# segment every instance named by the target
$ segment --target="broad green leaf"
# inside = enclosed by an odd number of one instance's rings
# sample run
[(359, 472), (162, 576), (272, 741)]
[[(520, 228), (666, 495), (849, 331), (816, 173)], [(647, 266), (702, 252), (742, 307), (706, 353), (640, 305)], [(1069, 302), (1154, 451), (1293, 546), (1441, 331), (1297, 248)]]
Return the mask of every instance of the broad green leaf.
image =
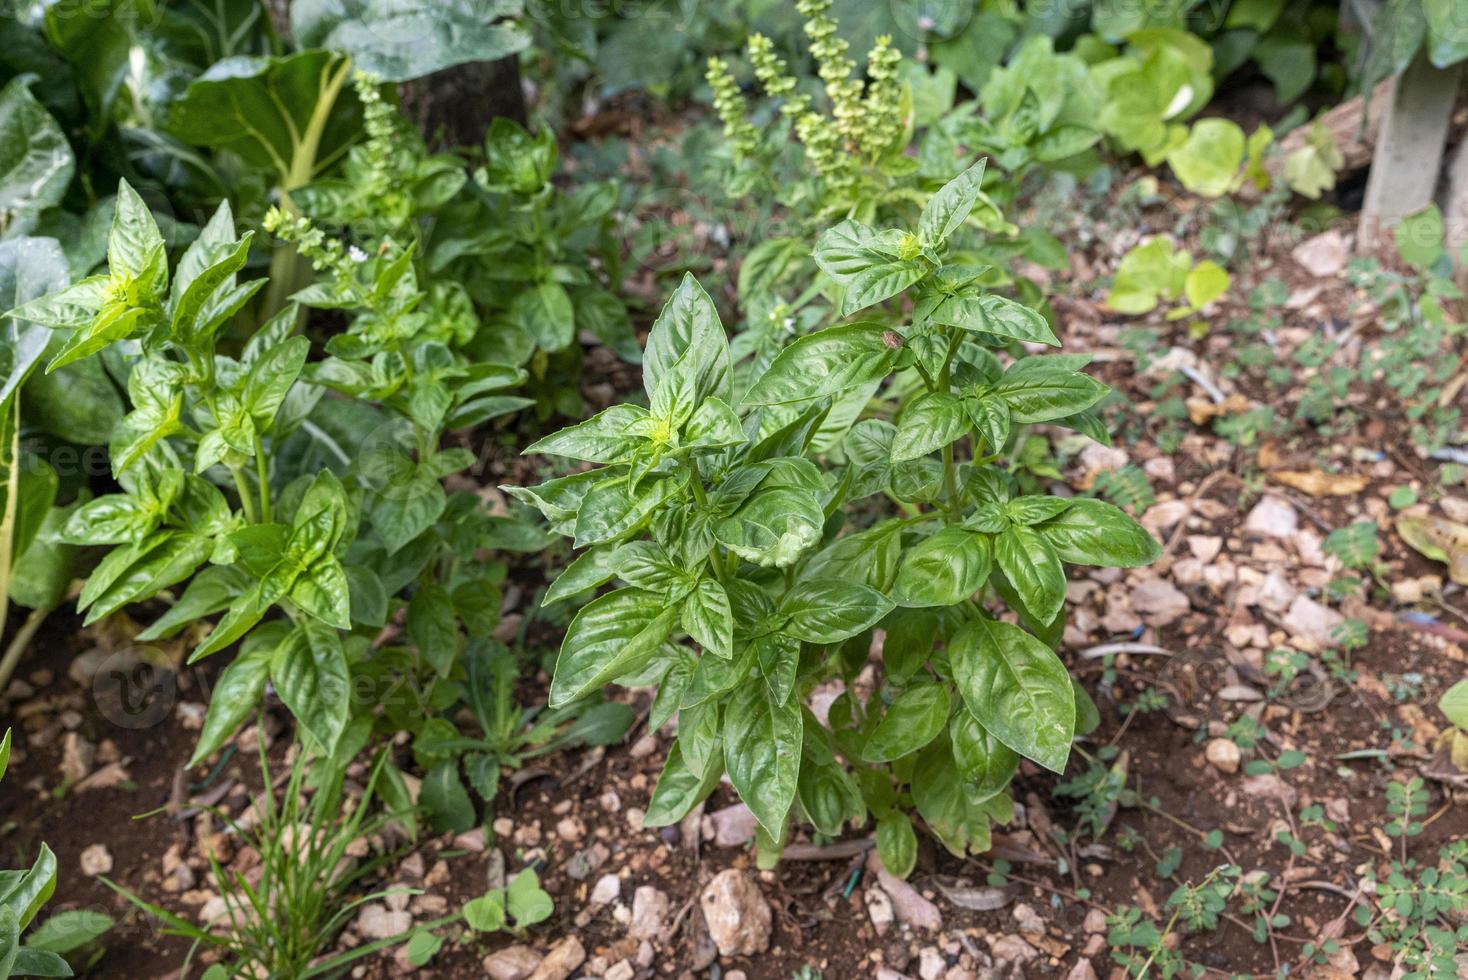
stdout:
[(905, 689), (888, 707), (875, 728), (868, 736), (862, 748), (863, 761), (874, 763), (891, 762), (922, 748), (934, 739), (947, 726), (950, 704), (947, 686), (939, 683), (924, 683)]
[(473, 827), (476, 820), (475, 809), (459, 777), (457, 760), (451, 760), (437, 765), (425, 774), (420, 789), (419, 802), (428, 812), (434, 832), (447, 832), (462, 833)]
[(650, 414), (639, 406), (628, 404), (619, 404), (602, 411), (588, 420), (545, 437), (523, 450), (524, 455), (543, 454), (561, 456), (593, 463), (611, 463), (624, 459), (642, 440), (634, 427), (648, 419)]
[[(55, 239), (19, 237), (0, 242), (0, 307), (11, 310), (66, 287), (70, 278), (65, 257)], [(0, 323), (0, 405), (8, 404), (10, 397), (30, 375), (44, 354), (53, 334), (47, 327), (7, 316)]]
[(726, 659), (733, 657), (733, 644), (734, 622), (727, 593), (718, 581), (704, 577), (684, 601), (681, 616), (681, 622), (684, 630), (707, 651)]
[(728, 340), (714, 304), (702, 287), (691, 274), (687, 274), (662, 310), (649, 335), (643, 362), (643, 377), (654, 415), (660, 418), (677, 418), (679, 424), (692, 416), (697, 407), (710, 396), (729, 402), (732, 396), (732, 370)]
[(523, 928), (542, 922), (552, 914), (554, 909), (551, 897), (541, 888), (539, 878), (533, 867), (528, 867), (516, 875), (509, 883), (505, 896), (507, 909), (518, 927)]
[(961, 527), (947, 527), (920, 542), (903, 555), (892, 594), (898, 604), (907, 607), (930, 607), (955, 605), (972, 596), (987, 581), (992, 561), (992, 548), (988, 537)]
[(1468, 732), (1468, 679), (1458, 681), (1443, 694), (1438, 701), (1439, 709), (1450, 723)]
[(780, 837), (796, 793), (801, 757), (803, 719), (799, 706), (790, 702), (775, 704), (764, 685), (746, 684), (733, 695), (724, 716), (724, 758), (730, 781), (758, 821), (772, 836)]
[(260, 707), (266, 680), (270, 673), (272, 650), (257, 649), (239, 655), (220, 674), (210, 695), (208, 711), (200, 736), (189, 763), (190, 767), (198, 765), (223, 746)]
[(954, 713), (949, 730), (954, 760), (966, 779), (970, 780), (980, 798), (997, 794), (1007, 787), (1018, 768), (1019, 756), (980, 724), (965, 706)]
[(560, 707), (596, 690), (615, 677), (641, 666), (651, 659), (677, 622), (679, 608), (668, 606), (661, 596), (638, 589), (620, 589), (598, 597), (579, 611), (568, 627), (557, 662), (549, 699), (551, 708)]
[[(60, 203), (75, 171), (74, 156), (66, 136), (54, 118), (32, 95), (29, 87), (37, 81), (34, 76), (23, 75), (11, 79), (0, 91), (0, 227), (9, 235), (25, 234), (33, 227), (42, 211)], [(9, 296), (0, 296), (0, 302), (8, 301)]]
[(568, 346), (574, 338), (574, 308), (566, 288), (557, 282), (543, 282), (517, 293), (511, 307), (510, 316), (534, 339), (537, 346), (548, 351), (558, 351)]
[(58, 913), (49, 917), (46, 921), (28, 933), (26, 937), (26, 949), (64, 955), (78, 950), (99, 938), (116, 924), (110, 916), (87, 909), (76, 909)]
[(296, 0), (290, 6), (292, 37), (300, 47), (342, 51), (352, 56), (355, 67), (389, 82), (404, 82), (470, 62), (491, 62), (518, 53), (530, 44), (530, 35), (516, 20), (524, 14), (521, 0)]
[(1444, 253), (1444, 242), (1445, 228), (1443, 216), (1435, 203), (1422, 211), (1405, 218), (1397, 225), (1395, 235), (1399, 253), (1404, 261), (1419, 272), (1427, 273)]
[(423, 660), (431, 666), (440, 677), (447, 677), (458, 659), (462, 644), (452, 601), (444, 587), (435, 581), (419, 587), (408, 604), (406, 623), (408, 634)]
[(920, 219), (919, 232), (924, 244), (934, 246), (946, 241), (966, 220), (980, 192), (986, 161), (982, 158), (943, 186), (925, 205)]
[(1206, 197), (1219, 197), (1233, 190), (1239, 179), (1239, 172), (1245, 158), (1246, 138), (1243, 130), (1237, 123), (1221, 118), (1208, 118), (1194, 123), (1186, 141), (1169, 152), (1167, 159), (1175, 175), (1188, 190)]
[(1023, 423), (1045, 422), (1073, 415), (1091, 407), (1102, 399), (1110, 389), (1089, 376), (1068, 367), (1069, 361), (1063, 354), (1046, 357), (1031, 357), (1016, 362), (992, 388), (989, 395), (1002, 398), (1007, 404), (1013, 421)]
[(216, 62), (190, 84), (170, 108), (167, 125), (172, 134), (188, 144), (232, 151), (254, 167), (272, 170), (277, 182), (288, 189), (304, 185), (322, 168), (339, 157), (359, 131), (357, 102), (344, 87), (351, 62), (341, 54), (324, 50), (307, 50), (281, 57), (229, 56)]
[(949, 654), (958, 688), (975, 719), (1005, 745), (1055, 772), (1062, 772), (1068, 757), (1075, 724), (1074, 694), (1068, 672), (1053, 651), (1027, 632), (1008, 623), (981, 618), (960, 631), (951, 644)]
[(893, 601), (870, 587), (853, 582), (830, 579), (801, 581), (790, 591), (782, 602), (778, 614), (783, 621), (781, 631), (805, 642), (823, 644), (838, 643), (873, 626), (894, 607)]
[(902, 233), (889, 231), (878, 232), (853, 220), (847, 220), (825, 232), (817, 242), (813, 255), (820, 268), (845, 289), (840, 315), (845, 316), (895, 296), (927, 275), (931, 267), (926, 261), (917, 257), (916, 239), (913, 235), (912, 257), (902, 257), (907, 254)]
[(819, 500), (813, 492), (795, 487), (774, 487), (758, 491), (734, 513), (715, 524), (713, 531), (716, 540), (742, 558), (764, 567), (788, 568), (820, 541), (825, 518)]
[(681, 737), (669, 752), (662, 772), (656, 784), (643, 819), (644, 827), (662, 827), (678, 823), (700, 802), (706, 798), (718, 784), (723, 773), (723, 766), (709, 766), (707, 772), (701, 775), (689, 769), (683, 759)]
[(929, 392), (921, 395), (906, 406), (899, 421), (892, 448), (892, 460), (896, 462), (919, 458), (950, 444), (969, 432), (970, 420), (959, 398), (946, 392)]
[(1074, 564), (1129, 568), (1149, 564), (1161, 554), (1161, 546), (1154, 537), (1118, 507), (1105, 502), (1088, 498), (1075, 498), (1065, 511), (1035, 527), (1063, 561)]
[(1053, 620), (1063, 607), (1066, 589), (1066, 580), (1060, 557), (1041, 532), (1035, 528), (1015, 524), (994, 538), (994, 562), (1014, 587), (1027, 611), (1038, 620), (1045, 622)]
[(901, 338), (881, 324), (859, 323), (837, 326), (798, 339), (781, 351), (744, 398), (746, 405), (772, 405), (806, 402), (885, 379), (891, 371), (901, 345)]
[(917, 855), (917, 840), (910, 818), (902, 811), (894, 811), (878, 819), (876, 835), (878, 853), (886, 870), (898, 878), (906, 878), (915, 866)]
[(333, 753), (352, 711), (350, 674), (340, 636), (336, 630), (306, 621), (278, 646), (271, 656), (269, 668), (270, 678), (278, 694), (300, 724), (326, 753)]

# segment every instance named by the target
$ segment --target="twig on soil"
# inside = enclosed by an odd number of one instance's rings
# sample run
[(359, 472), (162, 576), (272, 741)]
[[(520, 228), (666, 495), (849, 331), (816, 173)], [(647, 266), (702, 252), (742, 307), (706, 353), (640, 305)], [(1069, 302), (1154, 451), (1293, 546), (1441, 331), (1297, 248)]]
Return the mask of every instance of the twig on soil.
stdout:
[[(1192, 513), (1197, 503), (1214, 484), (1227, 479), (1238, 481), (1239, 477), (1230, 470), (1217, 470), (1202, 479), (1186, 501), (1188, 513)], [(1187, 521), (1185, 516), (1177, 525), (1165, 544), (1159, 557), (1159, 561), (1169, 556), (1186, 533)]]
[(869, 851), (875, 845), (875, 839), (871, 837), (862, 838), (835, 842), (827, 845), (819, 845), (796, 843), (787, 846), (782, 853), (782, 860), (806, 861), (843, 860)]
[(1151, 644), (1131, 642), (1118, 642), (1096, 645), (1085, 649), (1079, 652), (1078, 656), (1084, 659), (1097, 659), (1116, 654), (1173, 655), (1173, 651)]

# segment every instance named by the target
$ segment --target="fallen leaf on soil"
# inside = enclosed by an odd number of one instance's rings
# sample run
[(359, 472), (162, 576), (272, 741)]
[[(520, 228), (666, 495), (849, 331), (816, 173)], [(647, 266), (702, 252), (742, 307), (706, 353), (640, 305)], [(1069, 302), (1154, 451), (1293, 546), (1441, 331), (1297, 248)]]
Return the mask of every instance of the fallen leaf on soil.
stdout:
[(992, 911), (1005, 907), (1014, 897), (1005, 889), (994, 887), (977, 887), (954, 884), (948, 885), (941, 881), (935, 881), (936, 886), (948, 901), (961, 908), (974, 911)]
[(1191, 421), (1196, 425), (1201, 426), (1218, 416), (1241, 414), (1250, 410), (1249, 400), (1240, 393), (1230, 394), (1223, 402), (1215, 403), (1208, 398), (1192, 397), (1186, 399), (1185, 404)]
[(1365, 475), (1328, 473), (1317, 468), (1305, 471), (1287, 470), (1279, 470), (1268, 473), (1268, 477), (1276, 482), (1301, 491), (1311, 496), (1348, 496), (1362, 492), (1370, 483)]
[(1468, 585), (1468, 525), (1463, 524), (1432, 516), (1402, 517), (1396, 523), (1397, 532), (1405, 542), (1427, 558), (1448, 564), (1450, 579), (1460, 584)]

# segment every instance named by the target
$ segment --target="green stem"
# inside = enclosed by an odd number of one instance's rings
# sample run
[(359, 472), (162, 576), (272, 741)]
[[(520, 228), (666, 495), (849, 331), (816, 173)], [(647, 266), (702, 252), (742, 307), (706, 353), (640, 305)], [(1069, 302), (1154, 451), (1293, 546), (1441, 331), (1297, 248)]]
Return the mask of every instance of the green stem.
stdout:
[[(289, 168), (280, 175), (279, 194), (281, 209), (292, 216), (300, 214), (291, 197), (291, 192), (307, 185), (314, 175), (321, 142), (335, 102), (350, 73), (352, 59), (344, 58), (339, 67), (322, 85), (316, 104), (299, 141), (294, 147)], [(290, 296), (301, 287), (309, 276), (309, 265), (299, 254), (294, 245), (284, 245), (273, 253), (269, 270), (269, 280), (262, 309), (262, 321), (284, 309)]]
[(33, 610), (6, 648), (3, 658), (0, 662), (0, 690), (5, 689), (15, 670), (24, 651), (51, 610), (49, 607), (41, 607)]
[[(959, 505), (956, 465), (954, 456), (953, 443), (949, 442), (942, 448), (942, 461), (944, 476), (946, 521), (951, 524), (957, 522)], [(954, 329), (950, 337), (948, 350), (936, 382), (936, 391), (947, 394), (951, 385), (951, 375), (952, 363), (962, 343), (962, 333)]]
[(264, 451), (263, 442), (257, 433), (254, 439), (254, 452), (256, 461), (259, 490), (261, 521), (265, 523), (271, 523), (273, 519), (272, 514), (272, 503), (268, 472), (268, 464)]
[(240, 498), (241, 505), (248, 523), (252, 524), (259, 523), (253, 497), (246, 478), (243, 469), (236, 465), (229, 465), (229, 469), (233, 477), (237, 493)]

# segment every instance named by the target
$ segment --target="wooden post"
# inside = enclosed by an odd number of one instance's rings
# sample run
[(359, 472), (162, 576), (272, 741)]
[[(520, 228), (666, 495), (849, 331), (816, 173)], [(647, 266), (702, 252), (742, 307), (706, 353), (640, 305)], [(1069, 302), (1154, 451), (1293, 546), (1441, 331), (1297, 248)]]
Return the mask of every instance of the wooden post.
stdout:
[(1374, 251), (1390, 241), (1397, 223), (1431, 204), (1439, 181), (1452, 110), (1461, 73), (1461, 65), (1439, 70), (1430, 64), (1424, 52), (1420, 52), (1406, 70), (1395, 80), (1372, 164), (1358, 230), (1358, 250)]

